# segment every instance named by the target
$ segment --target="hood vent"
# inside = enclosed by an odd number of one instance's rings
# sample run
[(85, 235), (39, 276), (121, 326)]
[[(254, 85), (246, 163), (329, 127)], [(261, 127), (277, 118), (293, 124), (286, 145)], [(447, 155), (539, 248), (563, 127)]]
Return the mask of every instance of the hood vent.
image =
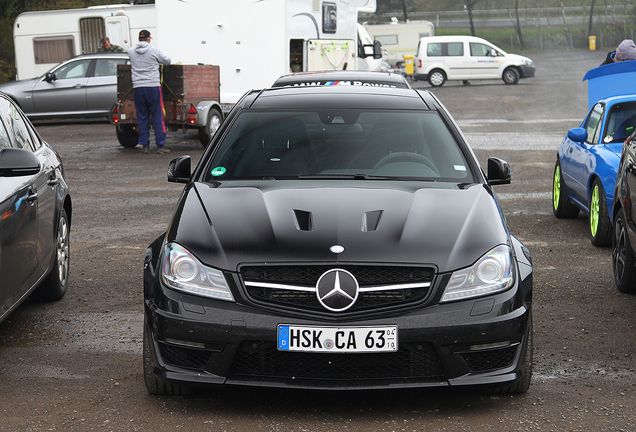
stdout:
[(294, 209), (293, 211), (295, 224), (297, 229), (301, 231), (313, 231), (313, 214), (307, 211)]
[(365, 232), (376, 231), (378, 228), (382, 214), (383, 214), (383, 210), (377, 210), (373, 211), (367, 212), (363, 214), (362, 225), (362, 231)]

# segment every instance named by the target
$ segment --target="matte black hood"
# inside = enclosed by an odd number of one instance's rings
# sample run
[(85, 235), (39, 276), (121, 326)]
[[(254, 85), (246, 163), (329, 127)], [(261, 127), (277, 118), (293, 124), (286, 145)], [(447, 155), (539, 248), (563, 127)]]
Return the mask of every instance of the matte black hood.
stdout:
[[(240, 263), (305, 262), (361, 262), (430, 264), (445, 272), (468, 266), (493, 247), (508, 242), (508, 233), (496, 200), (485, 186), (479, 184), (463, 189), (416, 187), (423, 183), (407, 182), (397, 188), (393, 182), (390, 189), (369, 181), (340, 183), (331, 187), (313, 187), (298, 181), (291, 183), (271, 181), (258, 188), (247, 185), (238, 187), (216, 186), (200, 183), (186, 189), (178, 207), (168, 239), (180, 243), (207, 265), (234, 271)], [(329, 250), (335, 244), (345, 248), (339, 255)]]

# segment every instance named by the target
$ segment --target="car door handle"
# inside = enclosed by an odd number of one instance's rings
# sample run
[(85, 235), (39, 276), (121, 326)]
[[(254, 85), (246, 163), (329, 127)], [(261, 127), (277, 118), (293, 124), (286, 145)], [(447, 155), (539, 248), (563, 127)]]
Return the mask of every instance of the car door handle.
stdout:
[(73, 86), (76, 88), (83, 88), (86, 86), (82, 84), (77, 84)]

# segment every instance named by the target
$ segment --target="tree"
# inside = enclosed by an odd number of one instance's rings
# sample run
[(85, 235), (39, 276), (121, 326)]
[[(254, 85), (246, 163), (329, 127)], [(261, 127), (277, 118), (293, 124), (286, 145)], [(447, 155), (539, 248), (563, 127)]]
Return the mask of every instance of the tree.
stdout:
[(464, 0), (464, 4), (466, 9), (468, 13), (470, 25), (471, 34), (472, 36), (476, 36), (472, 12), (474, 7), (478, 0)]
[(515, 0), (515, 4), (516, 26), (516, 31), (518, 40), (521, 48), (525, 48), (525, 44), (524, 43), (521, 29), (521, 25), (519, 15), (519, 6), (520, 0)]
[(596, 2), (596, 0), (591, 0), (590, 10), (588, 28), (588, 37), (592, 35), (593, 27), (593, 14), (594, 6)]

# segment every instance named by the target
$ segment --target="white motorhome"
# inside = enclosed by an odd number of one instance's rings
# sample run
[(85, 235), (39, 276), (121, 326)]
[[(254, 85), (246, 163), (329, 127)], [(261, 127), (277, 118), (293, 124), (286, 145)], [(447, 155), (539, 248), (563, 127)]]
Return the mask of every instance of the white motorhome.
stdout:
[(380, 42), (383, 49), (387, 54), (386, 61), (393, 65), (397, 64), (404, 61), (404, 55), (414, 55), (417, 49), (418, 43), (422, 37), (434, 36), (434, 24), (429, 21), (410, 21), (406, 23), (401, 23), (394, 17), (391, 24), (366, 24), (365, 27), (372, 38)]
[(100, 41), (103, 36), (108, 36), (111, 42), (122, 47), (126, 50), (137, 43), (139, 30), (148, 29), (153, 35), (153, 43), (159, 43), (159, 37), (154, 32), (156, 20), (155, 5), (140, 5), (118, 4), (113, 5), (74, 9), (28, 12), (20, 14), (15, 20), (13, 34), (17, 75), (16, 79), (27, 79), (40, 76), (59, 63), (76, 55), (96, 52), (101, 45)]
[[(230, 2), (203, 0), (191, 0), (185, 2), (170, 0), (156, 0), (157, 33), (161, 35), (160, 49), (171, 57), (172, 61), (184, 64), (212, 64), (220, 66), (221, 100), (222, 105), (234, 104), (248, 89), (270, 87), (279, 76), (295, 71), (342, 70), (379, 70), (380, 62), (371, 62), (375, 55), (377, 61), (382, 53), (379, 44), (374, 45), (364, 28), (358, 33), (358, 12), (375, 12), (376, 0), (325, 1), (321, 0), (269, 0), (265, 1), (237, 0)], [(175, 21), (186, 25), (175, 25)]]

